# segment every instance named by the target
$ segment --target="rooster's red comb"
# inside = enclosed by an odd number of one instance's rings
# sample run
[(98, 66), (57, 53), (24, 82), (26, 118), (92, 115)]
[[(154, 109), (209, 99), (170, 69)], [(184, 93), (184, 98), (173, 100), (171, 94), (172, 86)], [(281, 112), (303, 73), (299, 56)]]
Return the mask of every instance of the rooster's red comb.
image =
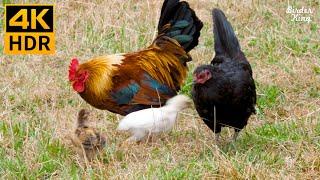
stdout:
[(69, 81), (74, 81), (76, 76), (76, 72), (78, 68), (79, 64), (79, 62), (77, 58), (73, 58), (71, 61), (69, 68)]

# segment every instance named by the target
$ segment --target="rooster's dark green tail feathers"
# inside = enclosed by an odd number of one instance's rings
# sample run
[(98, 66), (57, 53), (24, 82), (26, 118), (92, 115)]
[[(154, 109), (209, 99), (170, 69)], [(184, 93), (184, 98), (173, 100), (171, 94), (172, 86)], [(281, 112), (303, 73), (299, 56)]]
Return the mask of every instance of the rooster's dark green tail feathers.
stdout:
[(158, 26), (158, 31), (159, 35), (163, 34), (178, 41), (180, 45), (184, 47), (185, 51), (188, 52), (196, 46), (198, 45), (198, 41), (203, 24), (198, 18), (195, 13), (193, 9), (191, 9), (188, 3), (183, 1), (184, 2), (179, 2), (179, 0), (164, 0), (163, 6), (161, 10), (161, 14)]

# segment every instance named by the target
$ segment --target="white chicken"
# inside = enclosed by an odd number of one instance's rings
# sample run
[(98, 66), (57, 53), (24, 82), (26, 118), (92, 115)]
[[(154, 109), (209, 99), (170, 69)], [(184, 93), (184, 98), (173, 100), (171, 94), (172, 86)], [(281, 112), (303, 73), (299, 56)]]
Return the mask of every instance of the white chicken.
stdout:
[(124, 117), (119, 124), (117, 129), (121, 131), (130, 131), (132, 134), (132, 136), (126, 140), (129, 141), (134, 141), (134, 142), (142, 140), (146, 135), (151, 134), (157, 134), (162, 132), (166, 132), (172, 129), (175, 123), (177, 116), (178, 112), (188, 107), (190, 107), (192, 102), (191, 99), (184, 95), (177, 95), (167, 101), (165, 106), (158, 108), (151, 108), (133, 112)]

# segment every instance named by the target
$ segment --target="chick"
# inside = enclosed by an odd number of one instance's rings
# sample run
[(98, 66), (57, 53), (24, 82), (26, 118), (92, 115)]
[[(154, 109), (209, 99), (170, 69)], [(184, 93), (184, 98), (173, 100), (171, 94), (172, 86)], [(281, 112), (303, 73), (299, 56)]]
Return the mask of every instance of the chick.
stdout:
[(155, 134), (168, 131), (172, 129), (176, 120), (178, 112), (186, 108), (191, 106), (191, 99), (186, 96), (182, 95), (177, 95), (170, 99), (166, 102), (165, 106), (158, 108), (151, 108), (133, 112), (124, 117), (119, 124), (117, 129), (121, 131), (131, 131), (132, 135), (127, 141), (135, 142), (143, 139), (146, 135), (151, 134)]
[(77, 128), (74, 135), (72, 139), (73, 144), (78, 148), (80, 148), (82, 153), (80, 154), (84, 154), (83, 151), (84, 151), (87, 158), (90, 161), (95, 158), (98, 153), (104, 148), (106, 144), (106, 140), (105, 136), (98, 132), (95, 128), (91, 127), (89, 127), (88, 119), (89, 115), (90, 114), (88, 110), (83, 109), (79, 111), (78, 117)]

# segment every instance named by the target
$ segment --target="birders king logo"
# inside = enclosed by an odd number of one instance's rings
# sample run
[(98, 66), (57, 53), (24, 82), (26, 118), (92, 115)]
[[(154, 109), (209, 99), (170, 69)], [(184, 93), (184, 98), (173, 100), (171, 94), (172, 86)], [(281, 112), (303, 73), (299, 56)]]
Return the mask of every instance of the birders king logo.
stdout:
[(310, 8), (303, 7), (299, 8), (295, 8), (289, 5), (287, 8), (286, 12), (287, 14), (291, 14), (292, 18), (291, 16), (291, 21), (301, 22), (305, 22), (310, 23), (312, 21), (311, 16), (313, 12), (314, 11)]
[(5, 7), (5, 23), (4, 46), (4, 53), (12, 55), (21, 54), (53, 54), (55, 51), (55, 45), (54, 22), (54, 5), (28, 5), (6, 4)]

